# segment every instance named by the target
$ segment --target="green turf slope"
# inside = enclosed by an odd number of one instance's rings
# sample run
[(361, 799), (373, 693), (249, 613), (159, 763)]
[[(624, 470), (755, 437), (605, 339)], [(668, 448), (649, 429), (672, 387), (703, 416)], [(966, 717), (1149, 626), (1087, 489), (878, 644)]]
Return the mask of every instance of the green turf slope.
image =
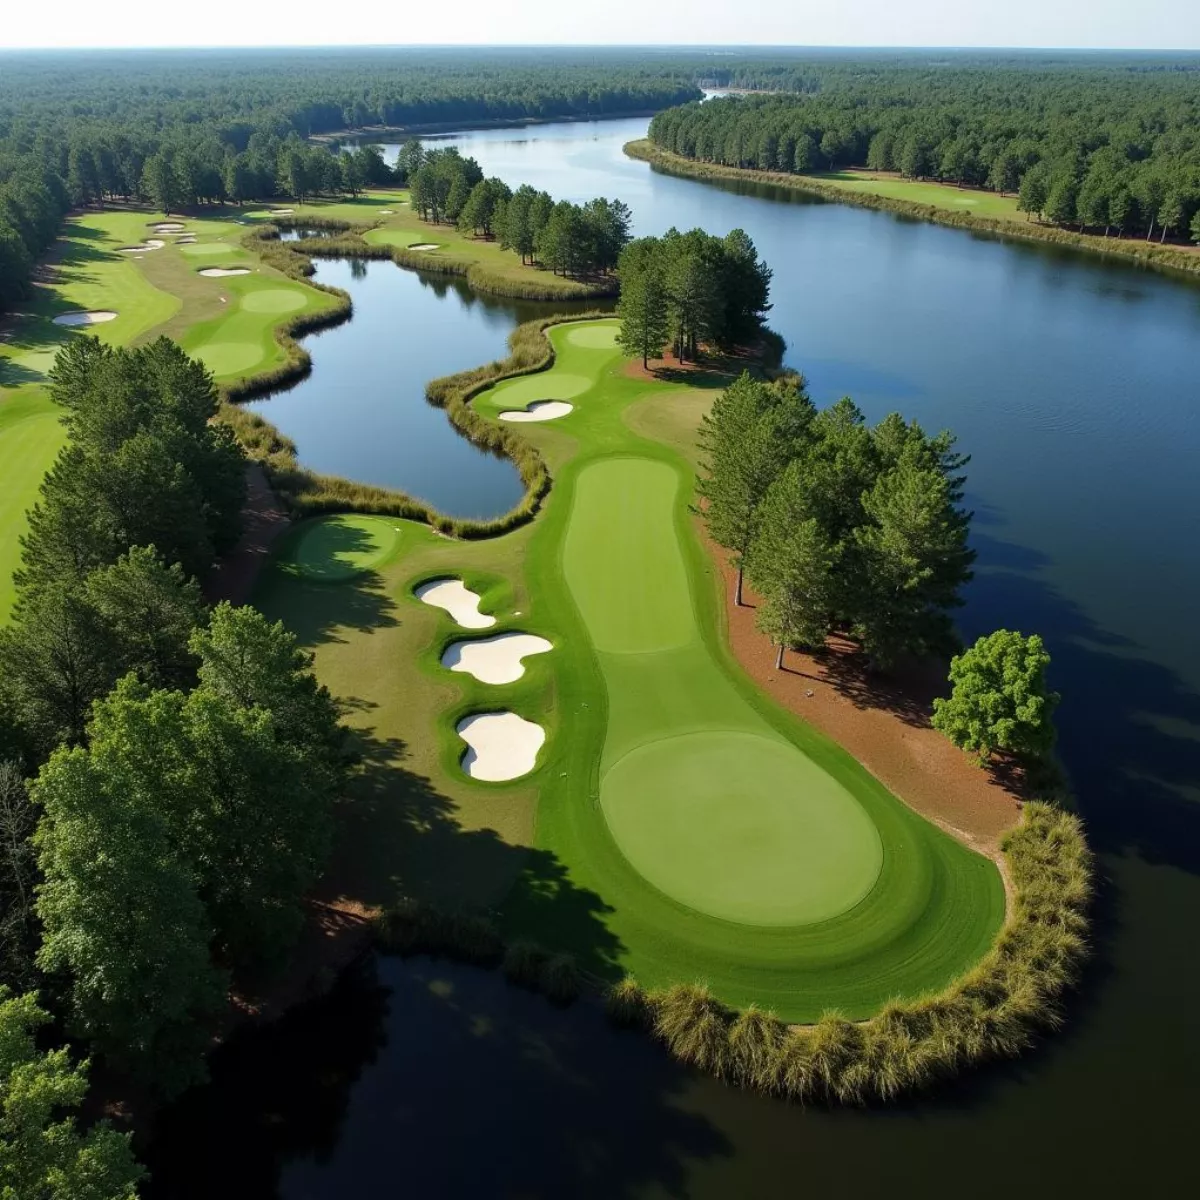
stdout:
[(12, 580), (20, 557), (20, 539), (27, 526), (26, 513), (35, 500), (43, 475), (65, 441), (65, 432), (56, 409), (47, 395), (33, 389), (24, 389), (19, 393), (0, 401), (0, 624), (6, 620), (15, 598)]
[[(791, 1020), (813, 1019), (829, 1007), (864, 1017), (891, 998), (941, 987), (986, 952), (1003, 921), (1003, 888), (996, 868), (913, 813), (838, 746), (764, 697), (734, 662), (724, 637), (720, 595), (689, 515), (693, 478), (679, 449), (637, 437), (623, 417), (632, 404), (671, 400), (687, 389), (627, 378), (621, 357), (601, 325), (560, 326), (551, 332), (557, 362), (543, 383), (552, 395), (556, 373), (593, 380), (591, 389), (574, 393), (574, 412), (531, 432), (552, 459), (562, 454), (550, 503), (531, 540), (526, 568), (540, 620), (525, 627), (554, 637), (559, 702), (538, 779), (537, 845), (560, 861), (570, 881), (573, 903), (545, 903), (545, 878), (531, 874), (514, 892), (505, 909), (510, 928), (574, 950), (587, 968), (609, 977), (627, 969), (648, 985), (703, 979), (730, 1004), (758, 1003)], [(475, 401), (481, 412), (493, 413), (507, 406), (503, 386)]]

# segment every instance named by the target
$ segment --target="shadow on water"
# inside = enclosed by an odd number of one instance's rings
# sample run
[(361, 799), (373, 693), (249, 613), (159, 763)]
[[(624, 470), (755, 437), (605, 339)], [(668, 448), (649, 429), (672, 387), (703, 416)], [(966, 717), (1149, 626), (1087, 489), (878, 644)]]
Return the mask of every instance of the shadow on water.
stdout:
[(499, 974), (426, 959), (369, 959), (342, 979), (329, 997), (296, 1010), (251, 1037), (237, 1038), (213, 1056), (211, 1084), (194, 1091), (162, 1118), (148, 1160), (153, 1177), (148, 1200), (326, 1200), (393, 1196), (607, 1198), (636, 1195), (649, 1185), (670, 1196), (686, 1196), (684, 1160), (707, 1160), (730, 1153), (729, 1142), (705, 1118), (675, 1105), (689, 1078), (643, 1038), (604, 1036), (601, 1016), (592, 1004), (556, 1011), (541, 997), (506, 986)]

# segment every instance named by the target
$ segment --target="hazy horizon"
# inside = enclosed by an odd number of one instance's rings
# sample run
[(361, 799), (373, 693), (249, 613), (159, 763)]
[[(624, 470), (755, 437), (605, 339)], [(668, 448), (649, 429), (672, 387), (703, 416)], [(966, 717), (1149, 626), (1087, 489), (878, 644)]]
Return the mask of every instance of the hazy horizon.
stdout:
[(844, 0), (836, 6), (804, 0), (758, 0), (735, 8), (722, 0), (608, 0), (601, 6), (564, 6), (556, 0), (525, 0), (517, 9), (496, 5), (490, 0), (460, 0), (453, 25), (462, 33), (448, 41), (445, 15), (437, 11), (406, 11), (369, 3), (356, 7), (353, 28), (340, 25), (318, 40), (310, 32), (317, 13), (256, 9), (232, 0), (214, 0), (197, 10), (165, 10), (149, 0), (114, 0), (106, 6), (91, 0), (62, 0), (53, 6), (26, 6), (8, 14), (0, 34), (0, 50), (110, 49), (439, 48), (571, 47), (693, 49), (727, 47), (760, 51), (773, 49), (1099, 50), (1172, 53), (1200, 50), (1200, 5), (1193, 0), (1146, 0), (1135, 6), (1123, 0), (1011, 0), (995, 9), (979, 11), (956, 0)]

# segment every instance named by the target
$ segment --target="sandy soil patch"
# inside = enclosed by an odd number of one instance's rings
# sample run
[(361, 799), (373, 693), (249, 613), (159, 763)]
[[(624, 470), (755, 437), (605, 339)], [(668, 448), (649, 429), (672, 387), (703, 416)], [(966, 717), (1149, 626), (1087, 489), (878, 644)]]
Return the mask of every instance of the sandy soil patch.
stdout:
[(481, 682), (498, 685), (514, 682), (524, 674), (523, 657), (549, 652), (553, 648), (551, 642), (539, 636), (516, 632), (508, 632), (481, 639), (455, 642), (446, 648), (441, 659), (442, 665), (453, 671), (468, 673)]
[(496, 623), (496, 617), (479, 612), (480, 596), (466, 587), (461, 580), (453, 578), (443, 578), (430, 581), (416, 588), (414, 595), (424, 603), (444, 609), (461, 627), (471, 629), (489, 628)]
[(945, 670), (927, 667), (896, 676), (869, 675), (864, 658), (850, 642), (832, 637), (820, 655), (788, 651), (783, 672), (775, 669), (775, 647), (754, 627), (757, 598), (746, 588), (745, 606), (733, 605), (734, 571), (701, 530), (707, 549), (720, 563), (730, 644), (740, 664), (770, 696), (838, 742), (910, 807), (974, 848), (994, 858), (1003, 835), (1019, 821), (1019, 798), (1016, 790), (979, 765), (929, 724), (933, 697), (946, 692)]
[(116, 311), (98, 310), (96, 311), (84, 311), (65, 313), (53, 318), (53, 323), (57, 325), (74, 327), (81, 326), (88, 326), (107, 322), (114, 319), (119, 315)]
[(250, 270), (246, 268), (214, 268), (203, 268), (198, 272), (201, 276), (213, 278), (222, 278), (232, 276), (238, 276), (250, 274)]
[(534, 768), (538, 752), (545, 741), (545, 732), (542, 727), (511, 712), (495, 712), (469, 716), (460, 721), (456, 727), (458, 733), (469, 747), (462, 760), (462, 768), (470, 778), (486, 781), (505, 781), (515, 779), (527, 774)]
[(573, 410), (573, 405), (563, 401), (542, 401), (530, 404), (526, 410), (514, 410), (504, 411), (499, 414), (499, 420), (510, 422), (538, 422), (547, 421), (563, 417)]
[(438, 249), (440, 244), (428, 243), (418, 243), (414, 244), (410, 244), (408, 248), (417, 251), (426, 251)]

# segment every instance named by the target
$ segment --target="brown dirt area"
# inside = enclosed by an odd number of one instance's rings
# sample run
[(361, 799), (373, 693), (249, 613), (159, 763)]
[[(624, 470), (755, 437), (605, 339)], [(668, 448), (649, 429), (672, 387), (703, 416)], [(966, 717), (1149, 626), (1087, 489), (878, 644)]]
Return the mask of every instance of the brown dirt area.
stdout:
[(755, 626), (756, 596), (746, 587), (743, 607), (736, 607), (733, 598), (736, 573), (728, 564), (726, 555), (709, 540), (698, 523), (701, 540), (720, 566), (729, 642), (737, 661), (768, 695), (840, 744), (911, 808), (978, 851), (996, 858), (1003, 835), (1020, 820), (1019, 791), (996, 773), (982, 768), (929, 724), (933, 697), (945, 693), (945, 671), (930, 664), (885, 677), (867, 673), (864, 656), (847, 639), (831, 637), (820, 655), (788, 650), (782, 671), (775, 670), (776, 649)]
[(234, 604), (242, 604), (247, 601), (262, 568), (268, 560), (272, 543), (288, 528), (290, 521), (280, 501), (269, 484), (262, 466), (254, 461), (246, 467), (247, 499), (243, 510), (244, 524), (243, 535), (235, 549), (218, 564), (205, 588), (209, 600), (214, 604), (224, 600)]

